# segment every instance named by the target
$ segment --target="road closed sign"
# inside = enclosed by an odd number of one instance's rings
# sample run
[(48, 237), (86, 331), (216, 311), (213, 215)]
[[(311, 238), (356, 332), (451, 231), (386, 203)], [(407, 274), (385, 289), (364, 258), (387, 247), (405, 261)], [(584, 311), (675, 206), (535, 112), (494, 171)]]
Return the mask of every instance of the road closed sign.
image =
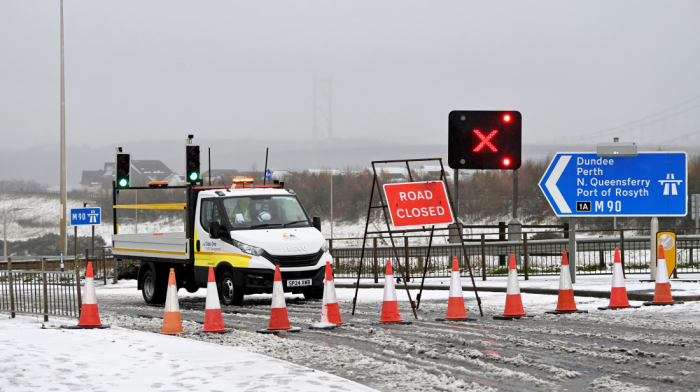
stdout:
[(385, 194), (394, 226), (399, 227), (422, 226), (454, 223), (454, 221), (445, 186), (443, 182), (414, 182), (410, 183), (387, 184), (383, 185)]

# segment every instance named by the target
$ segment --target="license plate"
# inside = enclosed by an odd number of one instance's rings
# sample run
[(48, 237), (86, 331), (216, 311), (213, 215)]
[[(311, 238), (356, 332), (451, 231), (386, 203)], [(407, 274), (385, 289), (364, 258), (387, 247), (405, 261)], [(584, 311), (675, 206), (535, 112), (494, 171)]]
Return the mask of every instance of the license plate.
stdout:
[(290, 287), (312, 286), (312, 280), (310, 279), (303, 279), (301, 280), (287, 280), (287, 286)]

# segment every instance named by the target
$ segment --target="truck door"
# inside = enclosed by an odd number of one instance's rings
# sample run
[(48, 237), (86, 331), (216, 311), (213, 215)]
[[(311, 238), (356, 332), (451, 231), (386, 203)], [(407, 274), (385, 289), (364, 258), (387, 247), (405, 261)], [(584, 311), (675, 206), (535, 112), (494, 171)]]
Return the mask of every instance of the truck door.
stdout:
[(222, 216), (218, 204), (214, 198), (210, 198), (206, 199), (202, 199), (199, 210), (199, 219), (196, 220), (195, 235), (195, 267), (215, 267), (215, 263), (213, 253), (205, 251), (205, 242), (210, 241), (209, 234), (209, 224), (214, 221), (225, 224), (222, 220)]

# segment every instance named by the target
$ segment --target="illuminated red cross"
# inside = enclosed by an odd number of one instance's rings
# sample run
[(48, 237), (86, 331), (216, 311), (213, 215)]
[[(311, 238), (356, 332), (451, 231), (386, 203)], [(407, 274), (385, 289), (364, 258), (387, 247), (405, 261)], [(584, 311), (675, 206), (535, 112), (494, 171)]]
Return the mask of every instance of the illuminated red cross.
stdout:
[(493, 152), (497, 152), (497, 148), (489, 141), (499, 132), (496, 130), (491, 131), (486, 137), (480, 131), (476, 129), (472, 131), (480, 138), (481, 142), (474, 148), (473, 152), (478, 152), (486, 146), (490, 148)]

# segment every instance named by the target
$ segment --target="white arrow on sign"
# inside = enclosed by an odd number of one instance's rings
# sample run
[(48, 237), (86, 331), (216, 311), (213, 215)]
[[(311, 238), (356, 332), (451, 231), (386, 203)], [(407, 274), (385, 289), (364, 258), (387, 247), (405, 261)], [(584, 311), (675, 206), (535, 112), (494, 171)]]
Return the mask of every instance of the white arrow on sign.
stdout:
[(559, 209), (561, 213), (572, 213), (564, 198), (556, 185), (560, 177), (567, 165), (571, 158), (570, 154), (561, 156), (554, 169), (551, 173), (545, 184), (546, 187), (552, 196)]

